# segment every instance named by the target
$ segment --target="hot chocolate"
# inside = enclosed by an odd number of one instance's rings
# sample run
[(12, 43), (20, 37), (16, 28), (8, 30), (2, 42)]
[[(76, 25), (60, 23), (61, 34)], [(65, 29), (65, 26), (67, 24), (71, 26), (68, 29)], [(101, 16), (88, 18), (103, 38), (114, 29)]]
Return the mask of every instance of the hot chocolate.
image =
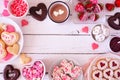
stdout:
[(66, 21), (69, 16), (69, 9), (66, 3), (59, 1), (52, 3), (49, 8), (49, 12), (48, 10), (49, 13), (48, 13), (51, 20), (57, 23), (60, 23)]

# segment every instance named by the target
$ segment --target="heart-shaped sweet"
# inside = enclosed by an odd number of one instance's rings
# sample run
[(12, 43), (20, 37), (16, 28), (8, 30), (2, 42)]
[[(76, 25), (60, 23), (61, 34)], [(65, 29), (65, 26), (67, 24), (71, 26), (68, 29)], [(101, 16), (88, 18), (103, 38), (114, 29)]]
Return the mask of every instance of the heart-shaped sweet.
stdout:
[(19, 39), (19, 34), (16, 32), (10, 32), (12, 33), (6, 32), (2, 32), (1, 35), (1, 39), (8, 45), (12, 45), (16, 43)]
[[(47, 14), (47, 8), (45, 4), (44, 3), (40, 3), (36, 6), (38, 7), (31, 7), (29, 11), (32, 16), (33, 17), (38, 20), (41, 21), (42, 21), (46, 18)], [(42, 14), (38, 14), (37, 11), (42, 11)]]
[(25, 78), (27, 80), (38, 80), (36, 79), (42, 80), (45, 74), (45, 67), (42, 61), (35, 61), (34, 63), (30, 65), (26, 65), (22, 70), (22, 74)]
[(112, 64), (113, 67), (118, 65), (114, 62)]
[(31, 57), (29, 57), (25, 54), (23, 53), (20, 55), (21, 63), (24, 64), (31, 62), (32, 58), (31, 60)]
[(4, 9), (2, 13), (3, 16), (10, 16), (9, 12), (7, 11), (9, 10)]
[(16, 69), (11, 65), (7, 65), (4, 70), (4, 74), (3, 77), (4, 75), (4, 80), (17, 80), (18, 79), (20, 75), (20, 71), (17, 69)]
[(12, 54), (15, 55), (17, 55), (19, 51), (20, 47), (19, 44), (15, 43), (17, 44), (12, 45), (14, 46), (7, 47), (7, 51)]
[(82, 28), (82, 32), (87, 33), (88, 33), (89, 30), (90, 29), (86, 26)]
[(15, 29), (13, 25), (8, 25), (5, 27), (5, 31), (8, 32), (15, 32)]
[(92, 49), (94, 50), (98, 48), (100, 46), (96, 43), (92, 43)]
[[(109, 26), (113, 28), (113, 29), (120, 30), (120, 13), (119, 12), (115, 14), (115, 15), (108, 18), (108, 22)], [(118, 20), (118, 23), (116, 23), (116, 20)]]
[(109, 71), (105, 73), (108, 74), (106, 75), (110, 76), (110, 71)]
[(24, 19), (20, 21), (22, 22), (21, 23), (22, 27), (26, 26), (27, 24), (28, 26), (28, 21)]
[(110, 42), (110, 46), (111, 50), (115, 52), (119, 52), (120, 50), (120, 37), (115, 37), (113, 38), (112, 38)]

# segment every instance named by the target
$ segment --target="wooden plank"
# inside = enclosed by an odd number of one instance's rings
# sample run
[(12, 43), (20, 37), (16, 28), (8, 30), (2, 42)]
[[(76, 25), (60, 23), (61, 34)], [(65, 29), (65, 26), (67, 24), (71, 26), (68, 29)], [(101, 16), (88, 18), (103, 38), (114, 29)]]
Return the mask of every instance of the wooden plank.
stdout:
[[(25, 52), (32, 53), (62, 53), (60, 54), (65, 53), (101, 53), (108, 52), (110, 51), (109, 47), (109, 43), (110, 37), (106, 40), (103, 42), (98, 43), (94, 41), (94, 39), (90, 36), (85, 36), (85, 35), (83, 36), (79, 35), (75, 36), (61, 35), (57, 36), (59, 35), (24, 35), (24, 39), (25, 38), (23, 51)], [(91, 46), (92, 46), (92, 42), (93, 44), (94, 42), (98, 44), (99, 45), (98, 49), (94, 50), (93, 50)]]

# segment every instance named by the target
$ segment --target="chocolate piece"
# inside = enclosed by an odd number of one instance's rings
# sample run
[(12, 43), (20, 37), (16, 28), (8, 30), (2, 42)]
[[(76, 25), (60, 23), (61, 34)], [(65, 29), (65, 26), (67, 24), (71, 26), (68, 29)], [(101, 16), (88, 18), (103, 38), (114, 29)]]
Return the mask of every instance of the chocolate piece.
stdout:
[[(47, 8), (45, 4), (44, 3), (40, 3), (36, 6), (38, 7), (31, 7), (29, 11), (32, 16), (33, 17), (38, 20), (41, 21), (42, 21), (46, 18), (47, 14)], [(37, 11), (41, 11), (40, 15), (39, 13), (38, 15)]]
[(3, 73), (4, 79), (5, 80), (17, 80), (17, 79), (20, 75), (20, 71), (17, 69), (16, 69), (11, 65), (7, 65), (4, 70), (4, 75)]
[(111, 50), (115, 52), (119, 52), (120, 50), (120, 37), (115, 37), (113, 38), (112, 38), (110, 42), (110, 46)]
[[(108, 18), (108, 22), (109, 26), (113, 28), (113, 29), (120, 30), (120, 17), (120, 13), (116, 13), (115, 15)], [(118, 18), (119, 22), (119, 23), (115, 23), (115, 22)]]

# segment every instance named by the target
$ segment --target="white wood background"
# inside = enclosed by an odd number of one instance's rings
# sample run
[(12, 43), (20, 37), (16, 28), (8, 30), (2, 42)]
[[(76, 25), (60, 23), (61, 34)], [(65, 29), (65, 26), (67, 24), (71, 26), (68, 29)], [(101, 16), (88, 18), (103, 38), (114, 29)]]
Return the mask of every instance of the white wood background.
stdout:
[[(54, 64), (54, 61), (58, 61), (64, 58), (77, 61), (81, 66), (85, 64), (91, 57), (95, 56), (95, 54), (103, 53), (107, 53), (110, 52), (109, 46), (109, 42), (112, 37), (117, 35), (118, 37), (120, 32), (120, 31), (117, 31), (110, 28), (110, 36), (103, 42), (99, 43), (95, 42), (91, 35), (91, 29), (97, 24), (78, 24), (74, 23), (73, 18), (71, 15), (68, 20), (64, 23), (58, 24), (51, 21), (47, 15), (47, 18), (43, 21), (41, 22), (36, 20), (30, 16), (28, 14), (26, 17), (18, 19), (14, 18), (10, 16), (10, 18), (14, 20), (21, 28), (23, 32), (24, 36), (24, 46), (22, 51), (32, 57), (33, 60), (40, 59), (45, 63), (47, 71), (45, 71), (49, 73), (49, 71), (53, 65), (51, 64)], [(20, 69), (24, 66), (20, 64), (19, 57), (17, 59), (13, 61), (8, 63), (0, 64), (0, 76), (1, 74), (0, 80), (3, 80), (2, 77), (4, 66), (8, 64), (11, 64)], [(36, 6), (38, 3), (43, 2), (47, 5), (47, 8), (51, 2), (56, 1), (54, 0), (27, 0), (29, 3), (30, 7), (32, 6)], [(29, 23), (30, 24), (25, 27), (21, 27), (20, 20), (24, 19), (28, 20)], [(87, 33), (83, 33), (80, 29), (84, 26), (88, 26), (89, 28), (89, 32)], [(91, 45), (94, 42), (98, 44), (99, 44), (99, 48), (95, 50), (92, 50)], [(4, 8), (5, 10), (3, 3), (4, 0), (0, 0), (0, 15), (2, 12)], [(72, 0), (62, 0), (68, 3), (70, 6), (71, 10), (71, 12), (73, 7)], [(116, 9), (116, 10), (110, 13), (105, 14), (107, 15), (113, 15), (116, 11), (120, 10), (120, 9)], [(49, 80), (49, 77), (46, 73), (44, 80)], [(22, 76), (19, 76), (21, 77), (17, 80), (24, 80)], [(108, 25), (107, 22), (103, 22), (105, 23), (98, 23)], [(113, 0), (108, 0), (111, 2), (113, 2)], [(107, 19), (107, 16), (104, 18)], [(76, 32), (79, 31), (80, 33)], [(72, 15), (72, 12), (71, 13)]]

